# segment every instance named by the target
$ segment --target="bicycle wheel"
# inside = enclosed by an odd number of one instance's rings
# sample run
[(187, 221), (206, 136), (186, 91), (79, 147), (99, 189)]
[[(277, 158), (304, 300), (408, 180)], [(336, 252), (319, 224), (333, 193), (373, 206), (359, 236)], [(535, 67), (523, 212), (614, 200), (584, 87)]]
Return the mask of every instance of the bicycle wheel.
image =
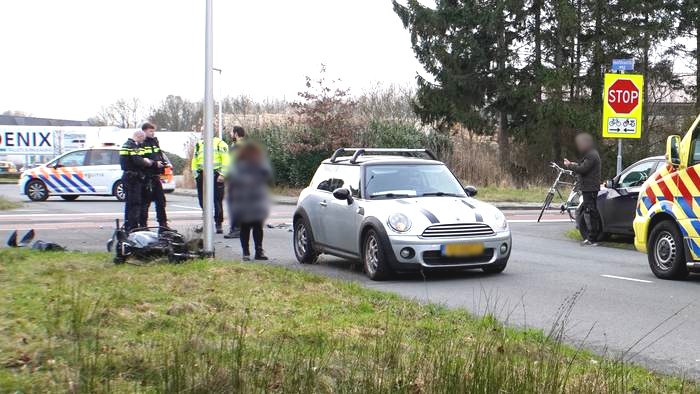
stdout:
[(537, 222), (539, 223), (544, 213), (549, 207), (553, 199), (555, 193), (549, 192), (546, 197), (538, 217)]

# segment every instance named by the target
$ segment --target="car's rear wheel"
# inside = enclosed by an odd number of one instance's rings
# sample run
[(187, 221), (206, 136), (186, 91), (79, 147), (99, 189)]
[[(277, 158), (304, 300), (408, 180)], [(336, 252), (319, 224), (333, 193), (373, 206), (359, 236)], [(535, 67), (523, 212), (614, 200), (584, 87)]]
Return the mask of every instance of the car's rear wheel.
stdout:
[(67, 201), (73, 201), (77, 199), (78, 199), (79, 195), (62, 195), (61, 198)]
[(25, 193), (30, 200), (38, 202), (41, 201), (45, 201), (49, 196), (49, 192), (47, 187), (42, 181), (37, 179), (33, 179), (27, 183), (25, 189)]
[(116, 197), (118, 201), (122, 202), (126, 200), (126, 193), (125, 188), (123, 182), (120, 180), (114, 184), (113, 188), (113, 192), (112, 194)]
[(316, 262), (319, 254), (314, 250), (313, 243), (313, 236), (308, 222), (302, 216), (295, 221), (294, 226), (293, 241), (294, 239), (294, 249), (295, 255), (299, 263), (304, 264), (312, 264)]
[(682, 279), (688, 276), (689, 272), (686, 265), (683, 241), (683, 239), (676, 224), (668, 219), (657, 224), (651, 231), (648, 241), (649, 248), (648, 255), (648, 259), (651, 270), (658, 278), (665, 279)]
[(385, 248), (376, 230), (370, 228), (365, 235), (363, 243), (363, 251), (362, 255), (364, 270), (367, 276), (372, 280), (378, 281), (388, 279), (392, 273), (386, 258)]

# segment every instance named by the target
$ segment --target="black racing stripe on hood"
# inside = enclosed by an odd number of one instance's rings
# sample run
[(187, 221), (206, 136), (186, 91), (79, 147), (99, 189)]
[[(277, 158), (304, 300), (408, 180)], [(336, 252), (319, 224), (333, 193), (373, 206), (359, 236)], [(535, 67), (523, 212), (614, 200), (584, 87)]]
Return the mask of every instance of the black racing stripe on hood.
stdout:
[[(420, 212), (433, 224), (440, 223), (436, 216), (428, 210), (421, 207), (417, 207)], [(412, 204), (408, 202), (403, 200), (397, 200), (397, 202), (404, 204), (410, 204), (408, 205)]]
[(460, 200), (463, 204), (467, 205), (469, 208), (474, 209), (475, 219), (476, 222), (483, 222), (483, 218), (481, 214), (476, 211), (476, 207), (468, 202), (464, 200)]

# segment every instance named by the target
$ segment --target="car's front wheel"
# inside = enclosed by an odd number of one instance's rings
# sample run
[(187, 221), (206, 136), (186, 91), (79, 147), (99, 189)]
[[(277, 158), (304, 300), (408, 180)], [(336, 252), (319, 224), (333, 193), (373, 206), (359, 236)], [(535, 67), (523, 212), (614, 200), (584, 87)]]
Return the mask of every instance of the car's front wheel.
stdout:
[(683, 240), (679, 230), (675, 223), (669, 220), (665, 220), (657, 224), (651, 231), (648, 241), (649, 248), (648, 255), (648, 259), (651, 270), (658, 278), (665, 279), (682, 279), (688, 276), (689, 272), (686, 265)]
[(295, 221), (293, 230), (294, 250), (297, 261), (302, 264), (311, 264), (315, 263), (318, 257), (318, 253), (313, 249), (313, 238), (309, 224), (302, 216)]
[(123, 182), (120, 180), (114, 184), (113, 189), (113, 194), (117, 199), (118, 201), (122, 202), (126, 200), (126, 195), (125, 188)]
[(33, 179), (27, 183), (25, 189), (25, 193), (30, 200), (38, 202), (41, 201), (45, 201), (49, 196), (49, 192), (46, 186), (42, 181), (37, 179)]
[(383, 245), (378, 233), (375, 229), (369, 229), (365, 235), (363, 243), (363, 251), (362, 255), (364, 270), (367, 276), (372, 280), (378, 281), (388, 279), (392, 273), (387, 260), (385, 252), (385, 245)]

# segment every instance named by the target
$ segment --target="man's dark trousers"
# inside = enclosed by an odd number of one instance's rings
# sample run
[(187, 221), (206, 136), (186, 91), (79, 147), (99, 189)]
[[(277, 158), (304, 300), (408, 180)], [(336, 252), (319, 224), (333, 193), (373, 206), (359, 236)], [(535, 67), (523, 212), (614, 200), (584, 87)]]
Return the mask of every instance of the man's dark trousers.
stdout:
[(590, 192), (584, 191), (582, 192), (583, 202), (583, 210), (584, 219), (588, 228), (588, 240), (591, 242), (597, 242), (600, 226), (599, 219), (598, 221), (599, 215), (597, 209), (597, 204), (596, 204), (598, 192), (596, 191)]
[(125, 191), (126, 196), (124, 216), (124, 228), (128, 231), (140, 227), (140, 226), (143, 192), (144, 184), (143, 178), (139, 174), (126, 171), (122, 177), (122, 181)]
[(162, 187), (162, 184), (158, 175), (146, 176), (144, 184), (143, 198), (140, 224), (143, 228), (148, 226), (148, 218), (151, 201), (155, 203), (157, 221), (159, 226), (166, 227), (167, 225), (166, 202), (165, 194)]
[[(216, 181), (220, 173), (214, 171), (214, 221), (217, 228), (222, 226), (223, 220), (223, 202), (225, 187), (224, 183)], [(203, 174), (199, 171), (196, 178), (196, 183), (199, 206), (203, 209)]]

